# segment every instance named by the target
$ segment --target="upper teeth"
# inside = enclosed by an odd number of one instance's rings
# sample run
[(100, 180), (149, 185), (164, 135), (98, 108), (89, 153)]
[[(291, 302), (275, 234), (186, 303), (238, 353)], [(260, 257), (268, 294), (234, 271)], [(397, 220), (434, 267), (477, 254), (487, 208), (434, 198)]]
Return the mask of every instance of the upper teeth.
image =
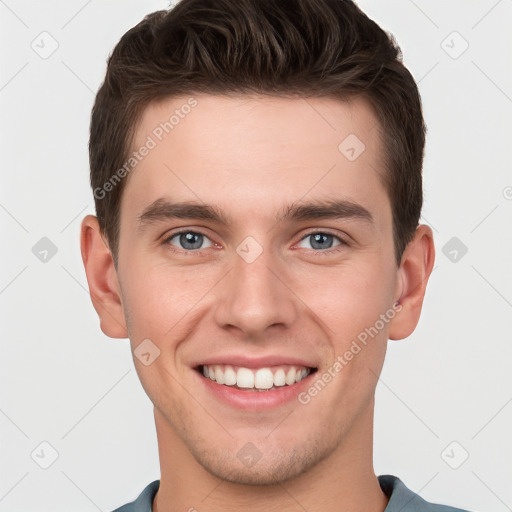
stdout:
[(236, 385), (241, 388), (269, 389), (280, 386), (291, 385), (304, 379), (310, 373), (310, 369), (302, 366), (284, 366), (268, 367), (256, 369), (251, 369), (243, 367), (234, 367), (230, 365), (203, 365), (202, 369), (204, 376), (221, 384), (232, 386)]

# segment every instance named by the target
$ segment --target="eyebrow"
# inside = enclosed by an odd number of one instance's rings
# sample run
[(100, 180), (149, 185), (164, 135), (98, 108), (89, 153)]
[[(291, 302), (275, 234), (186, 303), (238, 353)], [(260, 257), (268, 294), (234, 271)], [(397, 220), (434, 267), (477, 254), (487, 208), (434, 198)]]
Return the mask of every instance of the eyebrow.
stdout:
[[(371, 223), (375, 222), (372, 215), (365, 207), (352, 201), (332, 199), (301, 204), (293, 203), (283, 208), (276, 216), (276, 222), (289, 221), (305, 221), (319, 219), (350, 219), (361, 220)], [(232, 224), (232, 218), (217, 207), (211, 205), (189, 201), (179, 202), (171, 202), (161, 197), (149, 205), (138, 218), (140, 228), (157, 222), (174, 219), (197, 219), (206, 220), (226, 225)]]

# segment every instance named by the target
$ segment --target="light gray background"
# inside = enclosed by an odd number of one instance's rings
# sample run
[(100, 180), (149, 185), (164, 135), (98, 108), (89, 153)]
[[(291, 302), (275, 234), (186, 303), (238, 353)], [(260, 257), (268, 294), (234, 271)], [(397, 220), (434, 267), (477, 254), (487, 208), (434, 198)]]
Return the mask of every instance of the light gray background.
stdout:
[[(122, 34), (149, 12), (168, 6), (164, 1), (46, 1), (0, 0), (0, 42), (2, 50), (0, 77), (1, 168), (0, 219), (2, 232), (0, 282), (2, 339), (0, 363), (0, 511), (108, 511), (134, 498), (148, 482), (160, 476), (151, 404), (138, 382), (127, 340), (110, 340), (101, 333), (89, 296), (79, 250), (79, 220), (95, 210), (89, 185), (87, 145), (89, 116), (95, 93), (104, 76), (106, 57)], [(423, 221), (433, 227), (437, 248), (436, 265), (428, 287), (423, 316), (415, 333), (408, 340), (391, 342), (377, 395), (375, 446), (376, 473), (393, 473), (428, 500), (486, 512), (512, 511), (512, 380), (511, 376), (512, 260), (512, 66), (512, 0), (451, 1), (403, 0), (360, 0), (361, 7), (384, 28), (394, 33), (403, 50), (404, 60), (419, 83), (429, 130), (425, 166), (425, 204)], [(42, 237), (48, 237), (58, 249), (43, 262), (31, 250)], [(39, 466), (52, 462), (52, 449), (39, 443), (48, 442), (59, 456), (47, 470)], [(45, 58), (56, 40), (57, 50)]]

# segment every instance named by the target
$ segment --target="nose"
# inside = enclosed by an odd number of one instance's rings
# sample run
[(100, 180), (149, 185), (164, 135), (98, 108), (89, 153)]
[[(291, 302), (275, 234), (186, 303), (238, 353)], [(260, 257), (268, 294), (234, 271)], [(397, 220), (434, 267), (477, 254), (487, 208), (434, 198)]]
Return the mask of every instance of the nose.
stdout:
[(270, 328), (290, 328), (293, 324), (297, 317), (299, 309), (298, 299), (289, 285), (285, 269), (280, 261), (276, 261), (268, 252), (264, 251), (255, 261), (249, 262), (236, 254), (234, 256), (234, 267), (223, 281), (223, 285), (220, 289), (214, 316), (216, 322), (219, 327), (243, 334), (245, 338), (255, 339), (259, 338)]

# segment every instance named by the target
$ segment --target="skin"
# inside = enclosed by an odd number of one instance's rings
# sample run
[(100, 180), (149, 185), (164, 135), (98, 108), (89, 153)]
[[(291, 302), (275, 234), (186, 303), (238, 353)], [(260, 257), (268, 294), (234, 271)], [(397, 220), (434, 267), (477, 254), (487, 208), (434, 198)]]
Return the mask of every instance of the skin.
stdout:
[[(105, 335), (115, 338), (130, 338), (133, 351), (146, 338), (157, 346), (161, 354), (147, 367), (134, 356), (134, 362), (145, 391), (153, 402), (161, 468), (161, 484), (152, 507), (159, 512), (184, 510), (245, 511), (384, 511), (388, 500), (381, 490), (372, 466), (374, 393), (384, 360), (388, 340), (408, 337), (417, 325), (434, 258), (433, 234), (428, 226), (420, 225), (397, 267), (394, 254), (391, 205), (380, 176), (384, 171), (376, 118), (369, 104), (361, 98), (346, 102), (326, 98), (292, 99), (257, 96), (228, 97), (202, 94), (194, 96), (199, 104), (137, 166), (128, 177), (121, 204), (119, 259), (117, 270), (95, 216), (83, 219), (81, 238), (82, 254), (92, 299)], [(243, 410), (221, 402), (201, 385), (192, 366), (203, 357), (228, 354), (302, 356), (322, 375), (359, 335), (399, 301), (401, 309), (357, 355), (305, 406), (295, 399), (268, 411)], [(276, 215), (290, 204), (340, 198), (361, 205), (370, 212), (374, 222), (353, 218), (276, 221)], [(163, 219), (141, 225), (138, 217), (158, 198), (214, 205), (230, 218), (228, 225), (203, 219)], [(155, 127), (189, 99), (183, 96), (148, 106), (137, 128), (134, 148), (140, 147)], [(337, 147), (350, 134), (356, 134), (367, 148), (355, 161), (349, 161)], [(207, 235), (200, 250), (180, 246), (180, 237), (168, 238), (182, 228)], [(249, 235), (262, 247), (262, 253), (250, 264), (237, 254), (237, 246)], [(261, 454), (260, 460), (249, 468), (236, 455), (250, 441)], [(314, 247), (309, 234), (313, 231), (332, 235), (325, 249)]]

